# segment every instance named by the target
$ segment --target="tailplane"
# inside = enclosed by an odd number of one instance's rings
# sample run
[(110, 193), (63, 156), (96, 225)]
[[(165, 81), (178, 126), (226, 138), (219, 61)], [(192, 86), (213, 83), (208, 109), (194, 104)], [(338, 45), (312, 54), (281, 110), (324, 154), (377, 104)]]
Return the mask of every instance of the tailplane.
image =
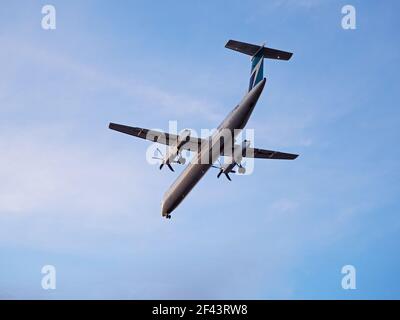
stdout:
[(225, 47), (230, 49), (236, 51), (252, 56), (252, 62), (250, 79), (249, 86), (249, 91), (259, 83), (263, 78), (263, 62), (264, 58), (271, 59), (284, 60), (288, 60), (292, 57), (292, 53), (275, 49), (269, 48), (264, 45), (260, 46), (233, 40), (229, 40), (226, 44)]

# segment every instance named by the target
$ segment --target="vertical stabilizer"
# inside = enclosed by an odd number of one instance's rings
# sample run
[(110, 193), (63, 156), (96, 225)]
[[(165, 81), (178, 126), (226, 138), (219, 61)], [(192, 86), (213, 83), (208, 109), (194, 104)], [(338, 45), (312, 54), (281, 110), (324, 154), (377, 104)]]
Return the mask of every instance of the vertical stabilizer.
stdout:
[(292, 56), (293, 53), (265, 47), (264, 45), (260, 46), (233, 40), (229, 40), (225, 46), (226, 48), (246, 54), (252, 56), (252, 62), (250, 78), (249, 87), (249, 92), (264, 78), (263, 71), (263, 60), (266, 59), (289, 60)]
[(250, 92), (252, 88), (254, 88), (259, 82), (263, 80), (264, 75), (263, 74), (263, 64), (264, 58), (262, 49), (265, 47), (261, 46), (259, 51), (252, 57), (252, 61), (250, 77), (249, 86), (248, 91)]

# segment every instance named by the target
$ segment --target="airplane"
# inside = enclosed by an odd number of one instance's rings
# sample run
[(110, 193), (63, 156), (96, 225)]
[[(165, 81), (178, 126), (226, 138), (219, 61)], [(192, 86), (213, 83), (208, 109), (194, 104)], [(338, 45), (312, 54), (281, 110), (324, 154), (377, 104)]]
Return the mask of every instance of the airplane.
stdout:
[[(186, 164), (181, 152), (185, 150), (196, 153), (193, 159), (186, 167), (165, 193), (161, 205), (161, 213), (164, 218), (171, 219), (171, 214), (212, 166), (219, 169), (218, 178), (223, 174), (230, 181), (229, 173), (235, 173), (234, 169), (237, 165), (239, 174), (245, 173), (245, 168), (241, 162), (244, 157), (248, 157), (264, 159), (272, 159), (293, 160), (297, 158), (297, 154), (287, 153), (250, 147), (250, 142), (245, 140), (240, 144), (235, 143), (236, 137), (246, 125), (264, 88), (266, 80), (263, 74), (264, 59), (289, 60), (293, 53), (265, 47), (265, 43), (261, 46), (233, 40), (229, 40), (226, 44), (226, 48), (251, 56), (251, 68), (249, 84), (247, 92), (241, 101), (227, 116), (212, 135), (207, 138), (192, 137), (189, 129), (179, 135), (113, 123), (108, 124), (110, 129), (140, 138), (166, 145), (168, 150), (164, 156), (159, 149), (157, 149), (161, 157), (153, 157), (161, 160), (160, 171), (165, 165), (173, 172), (172, 163)], [(221, 156), (230, 158), (227, 164), (215, 165)]]

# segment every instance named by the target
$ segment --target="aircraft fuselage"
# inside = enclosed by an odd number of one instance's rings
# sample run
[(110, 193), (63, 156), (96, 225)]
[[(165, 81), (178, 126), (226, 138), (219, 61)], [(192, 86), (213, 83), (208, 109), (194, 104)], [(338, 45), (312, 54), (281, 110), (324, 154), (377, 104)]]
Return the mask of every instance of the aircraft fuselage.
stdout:
[[(223, 132), (227, 129), (231, 131), (230, 135), (224, 135), (224, 143), (235, 143), (226, 139), (234, 140), (247, 123), (262, 92), (265, 85), (266, 80), (265, 78), (249, 91), (239, 104), (233, 109), (219, 126), (214, 134), (209, 139), (208, 147), (200, 150), (196, 155), (197, 159), (189, 164), (165, 193), (163, 199), (161, 209), (163, 216), (169, 216), (172, 211), (177, 207), (204, 175), (221, 154), (221, 137)], [(208, 157), (211, 159), (204, 164), (200, 159), (204, 159)]]

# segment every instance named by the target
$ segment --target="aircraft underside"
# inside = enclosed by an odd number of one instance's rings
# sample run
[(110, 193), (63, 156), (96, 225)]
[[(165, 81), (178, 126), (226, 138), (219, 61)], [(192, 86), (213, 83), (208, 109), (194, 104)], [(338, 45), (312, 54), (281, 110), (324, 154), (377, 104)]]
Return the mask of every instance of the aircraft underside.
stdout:
[[(111, 123), (108, 128), (117, 131), (167, 146), (167, 153), (163, 153), (158, 149), (158, 155), (153, 158), (160, 161), (160, 169), (166, 167), (173, 171), (173, 165), (178, 164), (184, 165), (186, 161), (182, 154), (184, 150), (194, 152), (195, 156), (165, 193), (162, 201), (161, 212), (163, 217), (171, 218), (171, 214), (212, 166), (219, 170), (217, 177), (223, 175), (230, 181), (230, 173), (236, 173), (235, 168), (237, 167), (238, 173), (245, 173), (245, 168), (241, 163), (243, 158), (275, 159), (294, 160), (299, 155), (250, 147), (250, 142), (245, 140), (237, 145), (236, 137), (246, 125), (264, 88), (266, 80), (263, 76), (263, 60), (266, 58), (270, 59), (287, 60), (291, 59), (292, 53), (246, 43), (231, 40), (226, 43), (227, 48), (252, 56), (252, 65), (248, 91), (242, 100), (227, 116), (217, 129), (216, 133), (207, 138), (192, 137), (190, 130), (185, 130), (179, 135), (141, 128)], [(222, 165), (218, 159), (222, 156), (230, 160)]]

